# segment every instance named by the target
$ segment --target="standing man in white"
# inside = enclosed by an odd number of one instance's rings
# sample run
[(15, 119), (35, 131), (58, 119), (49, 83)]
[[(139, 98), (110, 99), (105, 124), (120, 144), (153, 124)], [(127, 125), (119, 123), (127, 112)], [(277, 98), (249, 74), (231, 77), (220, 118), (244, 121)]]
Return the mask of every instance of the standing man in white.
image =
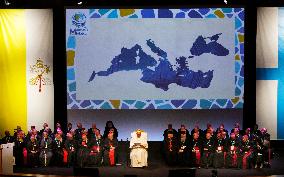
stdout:
[(131, 133), (130, 148), (131, 150), (130, 155), (131, 163), (131, 167), (147, 167), (148, 165), (147, 161), (148, 155), (147, 149), (148, 149), (147, 137), (147, 133), (142, 130), (139, 129)]

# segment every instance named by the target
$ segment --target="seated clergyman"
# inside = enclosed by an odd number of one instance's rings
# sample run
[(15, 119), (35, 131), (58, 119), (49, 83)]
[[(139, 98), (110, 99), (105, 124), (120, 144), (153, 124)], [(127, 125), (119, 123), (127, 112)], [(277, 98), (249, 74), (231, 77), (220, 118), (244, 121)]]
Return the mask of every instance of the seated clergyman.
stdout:
[(130, 147), (131, 149), (130, 155), (131, 163), (131, 167), (144, 167), (148, 166), (147, 160), (148, 156), (148, 152), (147, 151), (148, 147), (147, 138), (147, 133), (139, 129), (131, 133)]

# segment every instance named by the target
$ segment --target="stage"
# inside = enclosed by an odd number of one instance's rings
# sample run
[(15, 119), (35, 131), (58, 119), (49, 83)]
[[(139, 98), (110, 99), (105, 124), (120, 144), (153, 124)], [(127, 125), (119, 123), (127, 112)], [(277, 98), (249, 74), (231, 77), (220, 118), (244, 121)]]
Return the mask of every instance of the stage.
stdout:
[[(98, 167), (99, 173), (101, 177), (123, 177), (126, 175), (136, 175), (139, 177), (167, 177), (169, 173), (169, 170), (182, 169), (186, 169), (181, 167), (168, 167), (164, 162), (162, 156), (160, 152), (161, 142), (149, 142), (149, 156), (148, 161), (149, 165), (147, 168), (143, 169), (130, 168), (127, 163), (128, 143), (126, 142), (119, 142), (120, 148), (119, 150), (120, 154), (119, 158), (122, 166), (108, 167)], [(218, 173), (218, 177), (234, 177), (257, 176), (284, 175), (284, 149), (276, 149), (274, 153), (275, 154), (272, 160), (272, 168), (254, 169), (243, 170), (231, 169), (217, 169)], [(63, 168), (55, 167), (47, 167), (43, 168), (39, 167), (40, 168), (15, 168), (14, 171), (16, 173), (41, 174), (48, 175), (57, 175), (70, 176), (74, 175), (73, 168), (61, 167)], [(196, 177), (211, 177), (212, 172), (213, 168), (207, 169), (196, 169)], [(95, 167), (88, 167), (91, 168), (97, 168)]]
[[(145, 169), (135, 169), (127, 167), (125, 165), (114, 167), (99, 167), (99, 173), (101, 177), (124, 177), (124, 175), (136, 175), (139, 177), (167, 177), (170, 169), (182, 169), (180, 168), (170, 168), (164, 165), (158, 164), (150, 164), (152, 165)], [(252, 169), (246, 170), (224, 169), (217, 169), (218, 173), (218, 177), (235, 177), (258, 176), (262, 176), (279, 175), (284, 174), (283, 163), (273, 160), (273, 167), (269, 169)], [(29, 168), (17, 169), (16, 172), (20, 173), (39, 174), (50, 175), (50, 174), (54, 175), (73, 176), (73, 169), (71, 168), (46, 167), (48, 168)], [(214, 169), (196, 169), (196, 177), (211, 177), (211, 171)]]

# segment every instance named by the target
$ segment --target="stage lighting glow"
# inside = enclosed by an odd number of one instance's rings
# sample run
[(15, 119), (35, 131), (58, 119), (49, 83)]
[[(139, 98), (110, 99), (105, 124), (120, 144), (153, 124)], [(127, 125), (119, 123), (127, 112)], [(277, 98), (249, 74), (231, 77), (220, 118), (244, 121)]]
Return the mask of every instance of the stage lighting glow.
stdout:
[(9, 6), (11, 4), (8, 0), (4, 0), (5, 5)]

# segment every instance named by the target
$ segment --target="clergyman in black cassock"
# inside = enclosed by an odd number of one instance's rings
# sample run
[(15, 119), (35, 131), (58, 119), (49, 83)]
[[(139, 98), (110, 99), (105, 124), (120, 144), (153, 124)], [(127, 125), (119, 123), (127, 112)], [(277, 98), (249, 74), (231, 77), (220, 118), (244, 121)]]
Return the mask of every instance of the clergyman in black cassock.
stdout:
[(230, 135), (230, 137), (226, 144), (226, 151), (227, 151), (225, 160), (225, 167), (228, 168), (237, 168), (238, 166), (238, 156), (240, 155), (239, 153), (240, 143), (239, 138), (238, 140), (233, 132)]
[(44, 166), (48, 166), (50, 163), (53, 155), (52, 150), (52, 140), (49, 136), (48, 138), (48, 134), (47, 132), (43, 132), (43, 136), (40, 143), (40, 153), (39, 157), (41, 165)]
[(263, 156), (264, 166), (269, 167), (270, 167), (271, 163), (272, 149), (270, 147), (270, 135), (271, 134), (267, 133), (267, 129), (265, 128), (263, 128), (259, 131), (261, 132), (260, 134), (260, 138), (262, 142), (263, 146)]
[(217, 139), (215, 141), (214, 148), (213, 163), (213, 167), (215, 168), (219, 168), (224, 167), (224, 150), (225, 152), (224, 146), (225, 148), (225, 142), (223, 138), (222, 139), (222, 135), (220, 131), (218, 134), (217, 132)]
[(71, 133), (67, 133), (67, 140), (65, 142), (65, 148), (68, 154), (67, 157), (67, 165), (68, 167), (73, 166), (75, 166), (76, 162), (76, 154), (78, 146), (77, 141), (74, 139), (72, 134)]
[(54, 162), (53, 160), (55, 166), (63, 166), (63, 157), (64, 153), (63, 152), (64, 144), (63, 139), (59, 133), (57, 133), (55, 138), (53, 142), (53, 151), (54, 155), (53, 158)]
[(194, 167), (196, 167), (200, 168), (201, 164), (201, 156), (202, 142), (200, 137), (199, 136), (199, 132), (195, 132), (197, 133), (193, 133), (193, 136), (190, 147), (191, 151), (192, 163), (191, 165)]
[(255, 139), (255, 146), (252, 147), (254, 147), (254, 151), (253, 160), (255, 167), (253, 168), (263, 168), (264, 162), (263, 156), (264, 152), (264, 147), (263, 143), (261, 139)]
[(214, 140), (211, 134), (210, 133), (206, 133), (205, 138), (203, 141), (202, 149), (201, 166), (205, 168), (209, 168), (208, 167), (212, 166), (213, 157), (214, 149)]
[(39, 142), (34, 138), (36, 137), (32, 135), (30, 138), (30, 141), (27, 142), (27, 149), (28, 165), (31, 167), (36, 167), (38, 166), (39, 158), (39, 152), (40, 148), (39, 147)]
[(115, 166), (116, 162), (117, 151), (116, 150), (118, 146), (118, 141), (114, 136), (114, 132), (111, 131), (108, 135), (108, 137), (104, 140), (103, 145), (104, 150), (103, 159), (103, 164), (106, 166)]
[(177, 136), (181, 138), (178, 139), (178, 164), (181, 166), (189, 166), (191, 164), (191, 160), (190, 155), (191, 157), (190, 144), (190, 140), (191, 142), (189, 135), (188, 137), (186, 131), (180, 131), (180, 135)]
[(91, 150), (90, 151), (91, 145), (91, 143), (87, 137), (87, 136), (84, 132), (82, 135), (81, 142), (79, 143), (77, 155), (77, 163), (79, 167), (83, 167), (88, 166), (89, 162), (89, 157)]
[(102, 162), (103, 150), (103, 142), (101, 134), (99, 129), (95, 129), (94, 135), (90, 137), (91, 144), (90, 161), (90, 165), (95, 166), (100, 166)]
[(251, 168), (253, 155), (253, 143), (250, 141), (249, 140), (247, 135), (245, 135), (242, 137), (242, 141), (240, 145), (240, 152), (239, 161), (241, 161), (241, 163), (238, 163), (238, 168), (241, 168), (246, 169)]
[(178, 146), (178, 142), (175, 136), (173, 131), (167, 131), (167, 137), (163, 142), (164, 148), (163, 146), (165, 158), (167, 164), (170, 166), (176, 165), (177, 158)]
[(24, 133), (23, 131), (19, 131), (17, 134), (17, 137), (15, 141), (15, 145), (13, 150), (15, 159), (15, 162), (18, 167), (20, 167), (24, 165), (24, 157), (23, 152), (25, 145), (26, 142), (24, 140)]

